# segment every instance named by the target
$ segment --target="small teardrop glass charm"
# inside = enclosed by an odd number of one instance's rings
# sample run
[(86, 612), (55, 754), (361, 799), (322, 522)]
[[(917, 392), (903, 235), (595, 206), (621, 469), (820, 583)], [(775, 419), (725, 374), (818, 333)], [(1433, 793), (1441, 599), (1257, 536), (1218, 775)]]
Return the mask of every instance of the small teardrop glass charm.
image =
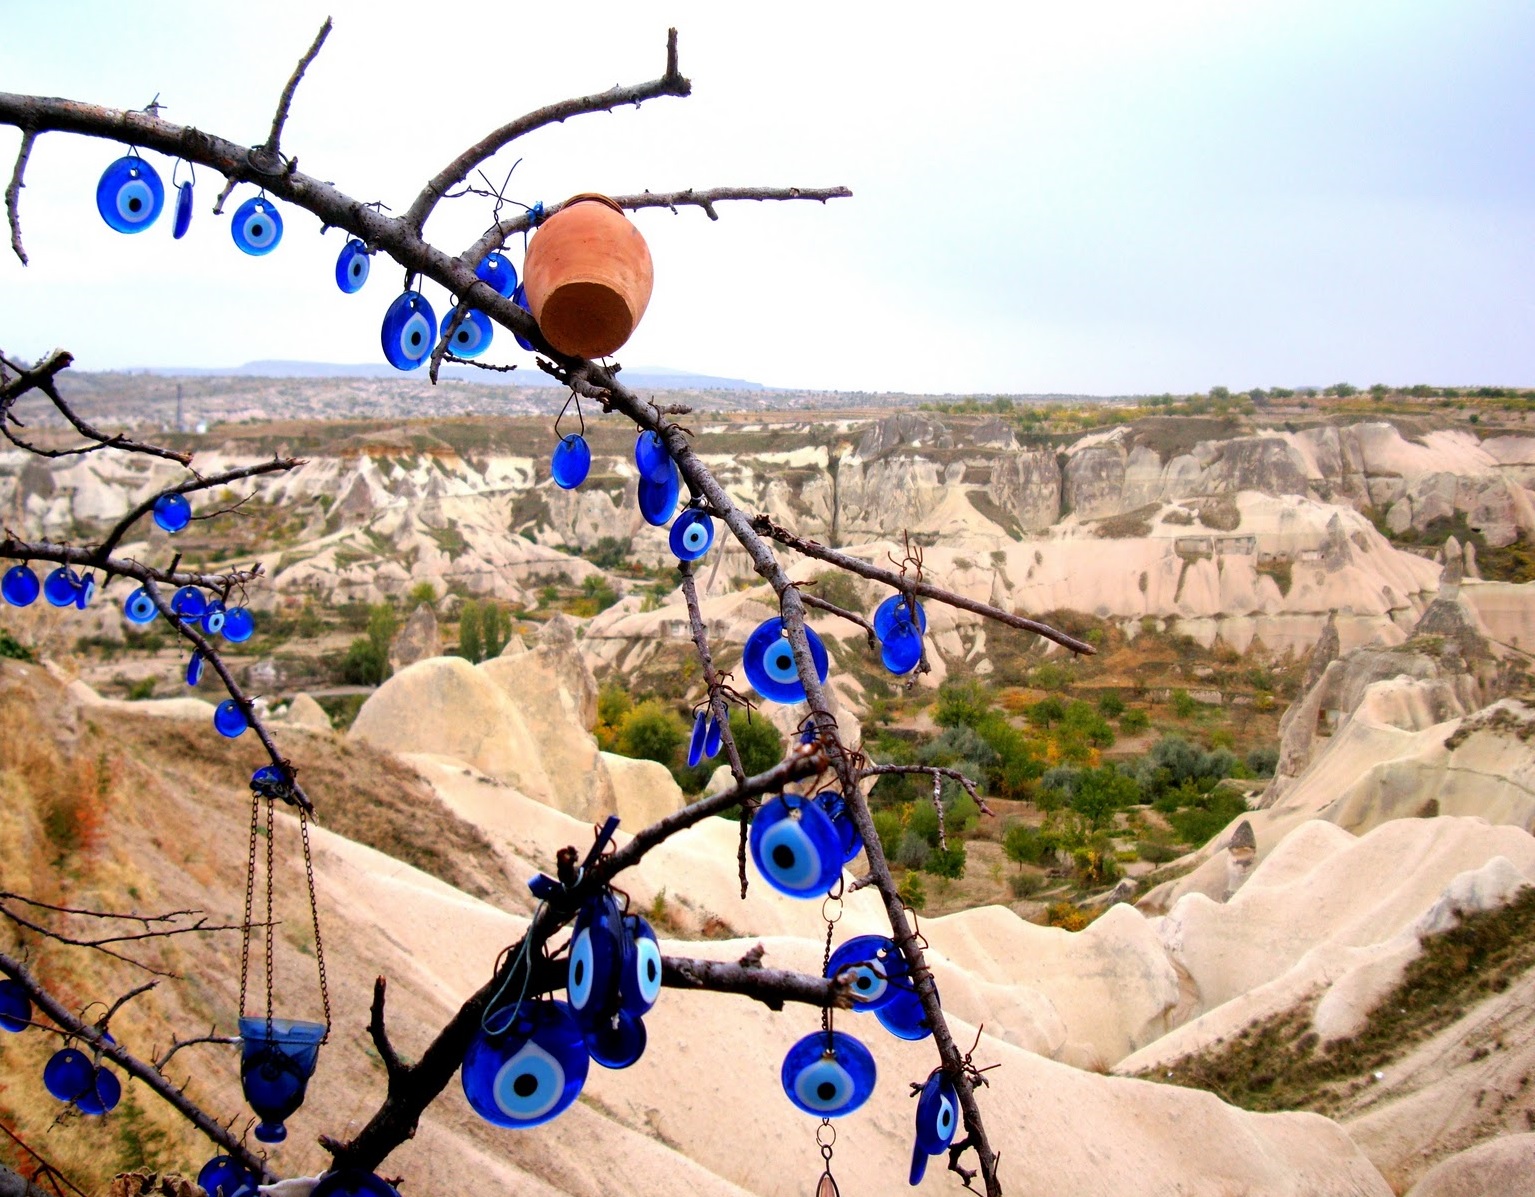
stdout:
[(840, 1197), (840, 1192), (836, 1183), (829, 1171), (823, 1173), (817, 1186), (815, 1197)]

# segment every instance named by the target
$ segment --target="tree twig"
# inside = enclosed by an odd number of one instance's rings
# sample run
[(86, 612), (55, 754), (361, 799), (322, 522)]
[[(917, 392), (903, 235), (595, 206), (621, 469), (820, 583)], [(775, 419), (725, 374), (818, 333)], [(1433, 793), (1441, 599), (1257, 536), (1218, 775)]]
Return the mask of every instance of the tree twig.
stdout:
[(24, 267), (30, 263), (23, 244), (19, 214), (19, 192), (25, 185), (23, 176), (38, 133), (33, 129), (25, 129), (9, 184), (4, 194), (11, 234), (11, 246)]
[(296, 89), (306, 72), (317, 56), (332, 29), (332, 19), (327, 16), (310, 47), (301, 58), (281, 94), (275, 113), (269, 136), (262, 149), (281, 167), (280, 139)]

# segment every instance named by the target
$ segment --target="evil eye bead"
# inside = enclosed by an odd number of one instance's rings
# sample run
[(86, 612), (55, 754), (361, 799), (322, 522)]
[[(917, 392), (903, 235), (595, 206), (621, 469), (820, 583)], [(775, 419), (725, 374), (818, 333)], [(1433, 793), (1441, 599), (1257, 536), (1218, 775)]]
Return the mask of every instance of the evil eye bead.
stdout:
[(668, 475), (671, 456), (663, 440), (655, 430), (643, 430), (638, 434), (634, 452), (636, 465), (642, 477), (657, 483), (663, 483)]
[(216, 707), (214, 718), (214, 726), (219, 733), (227, 738), (237, 738), (249, 728), (249, 719), (244, 709), (234, 699), (227, 699)]
[(491, 286), (499, 296), (511, 298), (518, 287), (518, 277), (516, 269), (506, 257), (497, 251), (491, 251), (476, 268), (476, 276)]
[(164, 188), (159, 176), (146, 161), (129, 154), (111, 163), (104, 172), (98, 184), (96, 195), (98, 211), (106, 223), (116, 231), (129, 234), (141, 232), (152, 225), (162, 210), (164, 202)]
[(85, 610), (93, 598), (96, 591), (97, 584), (94, 574), (88, 572), (78, 579), (74, 602), (78, 610)]
[(335, 280), (339, 289), (344, 293), (351, 294), (360, 290), (367, 280), (371, 267), (371, 257), (364, 242), (356, 238), (347, 241), (339, 254), (335, 268)]
[(591, 461), (591, 451), (583, 436), (575, 433), (564, 435), (557, 444), (551, 459), (551, 474), (556, 484), (563, 489), (575, 489), (585, 480), (589, 472)]
[(671, 520), (680, 495), (681, 479), (674, 462), (668, 458), (665, 481), (655, 483), (642, 474), (638, 484), (638, 503), (643, 517), (653, 526), (663, 526)]
[(922, 654), (922, 633), (907, 619), (903, 618), (895, 621), (887, 635), (882, 639), (880, 647), (882, 664), (893, 674), (900, 676), (908, 673), (918, 665)]
[(492, 342), (493, 327), (488, 317), (478, 309), (466, 309), (456, 328), (452, 328), (452, 323), (460, 309), (454, 306), (445, 316), (441, 326), (444, 335), (449, 336), (449, 351), (458, 357), (471, 358), (477, 357), (486, 351)]
[(275, 765), (269, 765), (258, 767), (253, 773), (249, 784), (253, 793), (260, 797), (278, 798), (290, 794), (293, 779), (283, 770)]
[[(804, 701), (806, 696), (789, 641), (784, 634), (781, 617), (772, 617), (758, 626), (748, 639), (744, 648), (742, 662), (744, 670), (751, 684), (764, 699), (787, 704)], [(829, 662), (826, 650), (818, 634), (807, 626), (805, 631), (818, 679), (824, 683), (828, 675)]]
[(19, 564), (8, 570), (0, 580), (0, 594), (8, 604), (18, 607), (26, 607), (35, 602), (42, 588), (36, 573), (27, 565)]
[(223, 631), (227, 618), (227, 614), (223, 603), (217, 600), (213, 600), (208, 603), (201, 620), (204, 632), (210, 636), (218, 635)]
[(264, 256), (276, 248), (282, 237), (283, 225), (281, 218), (274, 205), (262, 195), (247, 200), (235, 212), (231, 227), (231, 233), (235, 244), (242, 252), (252, 256)]
[(576, 1100), (587, 1076), (590, 1060), (582, 1030), (564, 1001), (537, 1001), (526, 1006), (509, 1031), (499, 1036), (477, 1033), (465, 1056), (460, 1075), (465, 1095), (474, 1111), (491, 1124), (511, 1128), (534, 1127), (555, 1118)]
[(222, 633), (225, 639), (232, 643), (243, 643), (251, 639), (255, 630), (255, 622), (252, 613), (242, 605), (226, 609)]
[(354, 1169), (342, 1169), (327, 1174), (310, 1190), (310, 1197), (399, 1197), (398, 1191), (386, 1181), (371, 1172)]
[(158, 613), (155, 602), (142, 587), (133, 591), (124, 603), (124, 615), (129, 622), (140, 625), (151, 623)]
[(185, 673), (185, 680), (189, 687), (197, 687), (202, 681), (205, 670), (205, 659), (201, 650), (194, 650), (188, 661)]
[[(875, 611), (872, 621), (876, 637), (882, 641), (888, 638), (895, 624), (901, 620), (910, 621), (910, 613), (906, 605), (905, 596), (901, 594), (894, 594), (883, 601)], [(925, 633), (927, 629), (927, 622), (922, 604), (918, 601), (916, 605), (918, 630)]]
[(623, 960), (619, 984), (620, 1010), (636, 1016), (642, 1015), (652, 1008), (659, 996), (662, 984), (662, 963), (659, 944), (652, 928), (641, 915), (629, 915), (624, 918)]
[(601, 894), (586, 903), (574, 922), (567, 976), (567, 992), (571, 1010), (584, 1027), (590, 1027), (599, 1020), (610, 1016), (619, 1004), (618, 990), (623, 953), (621, 921), (615, 903), (609, 894)]
[(210, 1197), (255, 1197), (260, 1180), (251, 1170), (234, 1158), (226, 1155), (220, 1155), (209, 1160), (198, 1173), (197, 1182)]
[(187, 586), (179, 589), (173, 594), (170, 605), (173, 612), (185, 622), (195, 622), (201, 619), (207, 608), (207, 599), (197, 587)]
[(610, 1017), (600, 1020), (596, 1025), (585, 1029), (585, 1041), (591, 1060), (605, 1068), (617, 1070), (629, 1067), (641, 1058), (646, 1048), (648, 1037), (642, 1018), (621, 1009)]
[(386, 360), (398, 370), (409, 371), (418, 368), (429, 355), (435, 342), (437, 327), (435, 315), (430, 305), (418, 291), (404, 291), (389, 307), (381, 328), (381, 343)]
[(160, 496), (155, 502), (153, 509), (153, 517), (155, 524), (168, 533), (178, 533), (187, 527), (191, 518), (191, 505), (184, 495), (172, 492)]
[(711, 715), (706, 732), (703, 747), (703, 754), (705, 758), (712, 759), (718, 755), (722, 744), (722, 731), (720, 722)]
[(842, 847), (844, 864), (850, 863), (862, 850), (863, 844), (845, 800), (842, 795), (833, 791), (825, 791), (816, 797), (816, 802), (826, 813), (836, 827)]
[(66, 567), (60, 566), (48, 574), (43, 583), (43, 593), (49, 604), (59, 608), (75, 605), (78, 599), (80, 580), (74, 572)]
[(781, 1083), (791, 1102), (802, 1111), (819, 1118), (836, 1118), (851, 1113), (863, 1105), (872, 1093), (876, 1083), (876, 1067), (872, 1056), (866, 1047), (850, 1035), (835, 1031), (816, 1031), (799, 1040), (787, 1053), (781, 1070)]
[(8, 978), (0, 981), (0, 1030), (12, 1033), (18, 1033), (26, 1029), (30, 1022), (32, 1014), (32, 1007), (30, 998), (25, 988), (19, 981)]
[[(531, 318), (531, 312), (529, 302), (526, 297), (525, 287), (519, 282), (515, 287), (511, 297), (516, 305), (529, 312)], [(514, 331), (514, 338), (522, 349), (531, 352), (535, 352), (535, 346), (521, 334)]]
[(907, 981), (895, 987), (896, 996), (887, 1003), (875, 1009), (876, 1018), (885, 1029), (899, 1038), (915, 1041), (927, 1038), (932, 1032), (919, 998)]
[(76, 1097), (75, 1104), (82, 1114), (90, 1116), (101, 1116), (113, 1110), (121, 1099), (121, 1083), (112, 1071), (104, 1067), (95, 1069), (92, 1081), (80, 1095)]
[(688, 748), (687, 763), (689, 768), (697, 767), (703, 757), (703, 751), (708, 725), (710, 718), (707, 709), (701, 709), (696, 714)]
[(750, 835), (750, 851), (758, 871), (773, 888), (790, 897), (805, 899), (819, 898), (827, 893), (840, 875), (842, 862), (841, 846), (834, 826), (822, 809), (806, 799), (791, 795), (781, 795), (762, 805), (752, 823)]
[(95, 1083), (96, 1070), (88, 1056), (77, 1049), (66, 1048), (57, 1052), (50, 1058), (43, 1071), (44, 1084), (50, 1094), (60, 1101), (73, 1102)]
[(701, 510), (690, 509), (685, 511), (674, 520), (669, 539), (672, 552), (681, 561), (694, 561), (706, 554), (714, 542), (714, 528), (712, 518)]
[(925, 1173), (928, 1157), (941, 1154), (947, 1150), (953, 1139), (959, 1123), (959, 1104), (957, 1094), (952, 1084), (941, 1069), (935, 1069), (921, 1089), (916, 1114), (916, 1128), (909, 1182), (914, 1186), (920, 1183)]
[(173, 230), (173, 239), (182, 239), (189, 229), (193, 213), (193, 184), (189, 181), (179, 185)]
[(906, 961), (890, 938), (876, 935), (861, 935), (851, 939), (837, 949), (828, 960), (823, 974), (830, 979), (851, 971), (850, 989), (855, 1011), (868, 1012), (889, 1004), (902, 992), (908, 975)]

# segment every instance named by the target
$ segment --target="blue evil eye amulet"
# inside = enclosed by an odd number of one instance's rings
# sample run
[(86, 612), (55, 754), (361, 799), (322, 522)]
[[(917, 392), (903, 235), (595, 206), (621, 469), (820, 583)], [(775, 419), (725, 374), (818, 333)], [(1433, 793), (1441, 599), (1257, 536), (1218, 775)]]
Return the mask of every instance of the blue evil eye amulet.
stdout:
[(18, 980), (7, 978), (0, 981), (0, 1030), (12, 1033), (18, 1033), (26, 1029), (31, 1019), (32, 1009), (30, 998), (24, 986)]
[(941, 1154), (949, 1148), (957, 1129), (959, 1120), (959, 1104), (957, 1094), (951, 1082), (941, 1069), (935, 1069), (922, 1087), (918, 1100), (915, 1135), (909, 1178), (909, 1183), (914, 1186), (919, 1184), (923, 1178), (929, 1157)]
[[(749, 681), (764, 699), (787, 704), (805, 701), (805, 691), (780, 617), (772, 617), (758, 626), (749, 637), (743, 650), (742, 665)], [(817, 633), (807, 626), (804, 630), (819, 681), (824, 683), (828, 675), (829, 661), (825, 647)]]
[(143, 587), (134, 590), (124, 602), (124, 615), (129, 622), (139, 625), (149, 624), (156, 618), (158, 611), (153, 600)]
[(475, 358), (484, 353), (490, 346), (493, 336), (493, 327), (488, 317), (478, 309), (464, 309), (463, 318), (454, 329), (451, 325), (461, 309), (456, 306), (449, 309), (443, 320), (441, 328), (444, 335), (449, 336), (449, 351), (460, 358)]
[(158, 217), (164, 205), (164, 187), (154, 168), (136, 155), (130, 154), (114, 161), (106, 168), (97, 186), (96, 199), (99, 214), (110, 227), (119, 232), (129, 234), (141, 232), (151, 226)]
[(695, 561), (706, 554), (714, 542), (714, 526), (711, 517), (701, 510), (691, 508), (681, 513), (673, 523), (669, 538), (670, 547), (674, 555), (681, 561)]
[(772, 888), (790, 897), (810, 899), (824, 897), (840, 877), (843, 862), (842, 845), (836, 828), (823, 809), (810, 799), (799, 795), (783, 794), (764, 803), (753, 819), (750, 831), (750, 853), (759, 872)]
[(189, 229), (193, 213), (193, 184), (189, 181), (179, 185), (173, 230), (173, 239), (182, 239)]
[(670, 454), (661, 436), (653, 430), (642, 430), (637, 437), (634, 453), (636, 465), (642, 477), (646, 478), (655, 483), (662, 483), (666, 481), (672, 461)]
[(855, 1012), (870, 1012), (893, 1002), (904, 989), (909, 989), (907, 964), (893, 941), (887, 937), (876, 935), (861, 935), (848, 940), (830, 956), (823, 973), (829, 980), (851, 970), (849, 986)]
[(235, 212), (231, 227), (231, 234), (235, 244), (241, 251), (251, 256), (265, 256), (277, 247), (282, 237), (283, 225), (281, 218), (274, 205), (264, 196), (256, 196), (244, 202)]
[(335, 268), (335, 280), (339, 289), (344, 293), (356, 293), (367, 281), (371, 267), (371, 258), (363, 241), (354, 238), (347, 241), (339, 254)]
[(153, 519), (156, 525), (168, 533), (178, 533), (187, 527), (191, 518), (191, 507), (189, 501), (180, 493), (171, 492), (158, 497), (153, 507)]
[[(525, 287), (519, 282), (513, 290), (511, 297), (516, 305), (529, 312), (531, 318), (531, 309), (525, 293)], [(514, 332), (514, 338), (522, 349), (531, 352), (535, 352), (535, 346), (519, 333)]]
[(219, 733), (227, 738), (237, 738), (249, 728), (249, 719), (244, 709), (233, 699), (227, 699), (219, 704), (214, 713), (214, 726)]
[(854, 1037), (838, 1031), (816, 1031), (798, 1041), (786, 1054), (781, 1071), (781, 1083), (791, 1102), (801, 1110), (816, 1117), (835, 1118), (851, 1113), (863, 1105), (873, 1092), (877, 1075), (874, 1061), (868, 1049)]
[[(911, 616), (903, 594), (894, 594), (883, 601), (875, 611), (872, 621), (876, 637), (882, 640), (888, 636), (897, 622), (904, 620), (910, 622)], [(916, 602), (916, 619), (918, 630), (925, 633), (927, 629), (927, 622), (924, 608), (920, 602)]]
[(424, 297), (417, 291), (404, 291), (389, 307), (381, 327), (381, 343), (386, 360), (397, 369), (407, 371), (417, 369), (429, 355), (435, 343), (437, 328), (435, 313)]
[(234, 1158), (226, 1155), (220, 1155), (214, 1157), (204, 1164), (197, 1177), (198, 1184), (212, 1197), (222, 1191), (223, 1197), (256, 1197), (260, 1178), (247, 1167)]
[(523, 1004), (507, 1031), (493, 1036), (481, 1030), (470, 1044), (461, 1067), (461, 1081), (466, 1098), (477, 1114), (494, 1125), (517, 1129), (537, 1126), (558, 1116), (575, 1101), (588, 1075), (590, 1059), (582, 1029), (565, 1001), (537, 1000)]
[(505, 298), (511, 298), (518, 287), (518, 277), (516, 269), (504, 255), (497, 251), (491, 251), (476, 268), (476, 276), (491, 286), (496, 293)]
[(563, 489), (573, 489), (580, 486), (588, 475), (591, 463), (591, 451), (583, 436), (571, 432), (562, 437), (556, 446), (551, 459), (551, 474), (556, 484)]
[(664, 480), (657, 483), (642, 473), (639, 479), (637, 492), (638, 504), (643, 517), (653, 526), (663, 526), (670, 521), (676, 509), (681, 490), (681, 477), (673, 461), (668, 456)]
[(36, 574), (28, 565), (19, 564), (10, 568), (0, 580), (0, 594), (8, 604), (19, 607), (25, 607), (34, 603), (41, 592), (41, 584)]
[(225, 612), (222, 633), (225, 639), (232, 643), (244, 643), (253, 636), (255, 629), (255, 618), (248, 609), (242, 606), (228, 608)]
[(310, 1197), (399, 1197), (398, 1190), (374, 1173), (355, 1169), (342, 1169), (327, 1174), (311, 1189)]

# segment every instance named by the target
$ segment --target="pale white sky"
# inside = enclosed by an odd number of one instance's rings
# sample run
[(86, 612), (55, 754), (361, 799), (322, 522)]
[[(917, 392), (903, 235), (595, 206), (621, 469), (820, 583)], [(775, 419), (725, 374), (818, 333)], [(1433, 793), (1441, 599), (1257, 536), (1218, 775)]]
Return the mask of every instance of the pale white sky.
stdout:
[[(659, 75), (667, 25), (676, 24), (694, 96), (581, 119), (530, 136), (494, 168), (524, 155), (511, 192), (521, 199), (742, 183), (851, 186), (856, 197), (828, 205), (726, 205), (716, 225), (697, 211), (638, 215), (656, 262), (657, 287), (645, 322), (619, 359), (780, 384), (848, 390), (1142, 392), (1337, 382), (1535, 383), (1535, 6), (1524, 0), (1121, 0), (971, 4), (774, 3), (399, 4), (378, 2), (139, 5), (0, 0), (0, 87), (136, 108), (159, 92), (168, 118), (255, 143), (264, 139), (278, 90), (327, 11), (337, 28), (301, 90), (283, 144), (305, 170), (401, 210), (445, 160), (498, 123), (548, 101)], [(202, 173), (191, 234), (173, 242), (169, 216), (136, 237), (111, 232), (94, 212), (94, 183), (117, 146), (54, 134), (38, 142), (22, 203), (30, 269), (0, 254), (0, 347), (30, 357), (63, 344), (89, 369), (152, 365), (218, 366), (262, 358), (378, 362), (378, 324), (402, 277), (380, 263), (359, 295), (341, 295), (330, 278), (342, 236), (289, 209), (283, 245), (265, 259), (242, 256), (209, 208), (222, 181)], [(456, 253), (489, 223), (488, 205), (469, 198), (440, 209), (427, 234)], [(531, 363), (503, 331), (490, 358)], [(18, 134), (0, 129), (0, 171), (7, 175)]]

